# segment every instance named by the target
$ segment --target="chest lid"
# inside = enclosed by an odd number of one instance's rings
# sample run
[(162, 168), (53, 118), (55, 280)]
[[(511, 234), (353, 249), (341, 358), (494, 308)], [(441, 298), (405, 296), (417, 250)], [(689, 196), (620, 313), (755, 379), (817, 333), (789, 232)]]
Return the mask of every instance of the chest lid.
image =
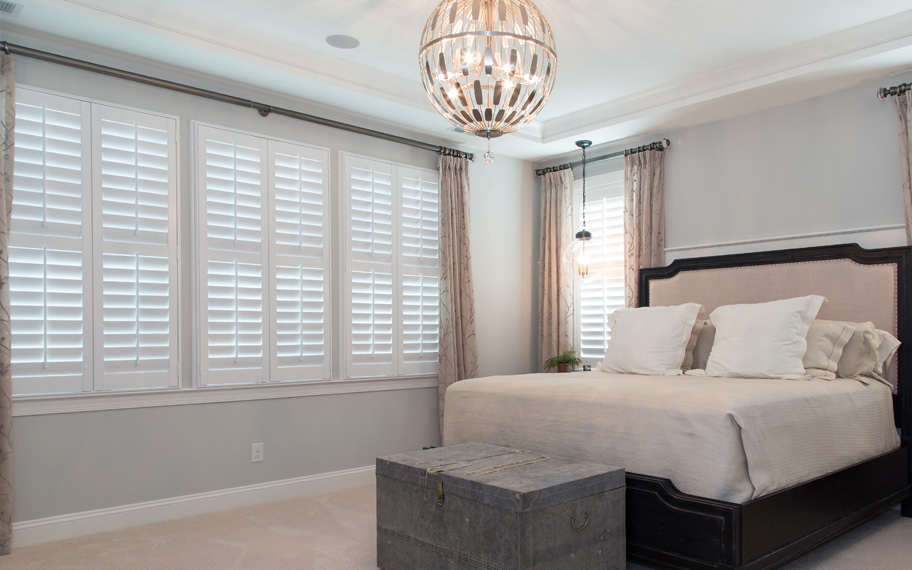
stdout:
[(464, 443), (444, 447), (378, 458), (376, 466), (376, 475), (417, 486), (436, 496), (440, 481), (444, 495), (453, 495), (499, 508), (521, 512), (541, 509), (625, 487), (625, 472), (621, 468), (586, 462), (573, 462), (539, 453), (480, 443)]

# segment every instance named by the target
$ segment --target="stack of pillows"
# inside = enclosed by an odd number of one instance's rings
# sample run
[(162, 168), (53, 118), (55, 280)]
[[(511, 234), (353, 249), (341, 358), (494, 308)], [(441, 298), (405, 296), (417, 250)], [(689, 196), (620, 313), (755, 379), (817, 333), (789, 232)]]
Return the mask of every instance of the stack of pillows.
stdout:
[(720, 306), (711, 312), (709, 320), (697, 319), (704, 307), (694, 303), (675, 306), (621, 309), (614, 312), (609, 319), (612, 335), (605, 357), (597, 368), (605, 372), (652, 375), (687, 374), (734, 378), (816, 378), (827, 379), (842, 378), (875, 379), (886, 383), (887, 370), (900, 342), (888, 332), (878, 329), (870, 322), (859, 323), (815, 320), (825, 298), (818, 294), (763, 303)]

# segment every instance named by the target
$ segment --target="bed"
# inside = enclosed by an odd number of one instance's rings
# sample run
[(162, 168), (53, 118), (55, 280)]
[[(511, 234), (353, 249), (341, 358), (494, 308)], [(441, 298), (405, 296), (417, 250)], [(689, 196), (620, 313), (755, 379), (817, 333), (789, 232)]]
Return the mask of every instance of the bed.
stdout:
[(690, 569), (754, 569), (778, 567), (839, 534), (901, 503), (903, 516), (912, 516), (909, 436), (912, 429), (911, 341), (908, 318), (911, 248), (864, 250), (855, 244), (674, 261), (669, 267), (641, 270), (640, 306), (661, 307), (700, 303), (707, 314), (720, 306), (818, 294), (828, 298), (816, 318), (838, 321), (871, 322), (903, 341), (881, 383), (846, 379), (749, 379), (601, 373), (541, 374), (468, 380), (452, 385), (447, 393), (444, 432), (446, 444), (474, 441), (524, 448), (569, 458), (618, 465), (627, 469), (627, 557), (651, 566)]

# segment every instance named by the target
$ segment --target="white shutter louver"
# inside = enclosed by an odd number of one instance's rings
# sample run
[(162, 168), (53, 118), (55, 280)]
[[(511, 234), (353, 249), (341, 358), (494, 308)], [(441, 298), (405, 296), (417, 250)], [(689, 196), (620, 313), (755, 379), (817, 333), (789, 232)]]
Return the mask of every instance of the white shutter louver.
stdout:
[(400, 248), (399, 261), (401, 304), (401, 322), (399, 374), (435, 374), (437, 370), (439, 333), (439, 237), (440, 215), (438, 173), (399, 167), (398, 174), (400, 193)]
[[(587, 364), (603, 359), (611, 334), (607, 319), (613, 311), (624, 307), (624, 268), (623, 191), (623, 181), (620, 174), (611, 173), (608, 179), (596, 179), (591, 187), (587, 187), (586, 206), (586, 218), (587, 228), (592, 234), (593, 238), (587, 246), (587, 256), (590, 261), (590, 270), (596, 272), (601, 271), (601, 278), (588, 282), (580, 283), (577, 297), (580, 317), (578, 336), (579, 355)], [(575, 197), (575, 207), (576, 219), (580, 221), (579, 210), (581, 199), (581, 195)]]
[(271, 380), (276, 381), (327, 379), (331, 378), (327, 289), (329, 270), (329, 256), (327, 236), (328, 222), (328, 150), (270, 141), (269, 148), (273, 194), (274, 245), (273, 258), (275, 292), (274, 315), (275, 337)]
[(264, 167), (266, 151), (266, 140), (198, 124), (197, 131), (198, 195), (200, 262), (199, 282), (200, 331), (200, 385), (263, 382), (267, 380), (265, 345), (265, 317), (269, 312), (264, 292), (269, 290), (267, 276), (264, 271), (268, 257), (264, 239), (265, 179)]
[(16, 107), (16, 145), (13, 190), (14, 198), (9, 246), (11, 322), (12, 334), (12, 371), (15, 395), (79, 392), (92, 390), (92, 335), (86, 324), (92, 309), (92, 301), (85, 284), (91, 283), (90, 234), (87, 230), (90, 217), (89, 104), (72, 99), (21, 89)]
[(100, 220), (101, 231), (95, 231), (96, 274), (101, 276), (101, 286), (95, 289), (96, 330), (101, 332), (101, 350), (96, 352), (96, 372), (101, 374), (101, 383), (96, 382), (96, 390), (141, 389), (174, 387), (178, 386), (177, 343), (176, 225), (173, 215), (176, 205), (176, 120), (109, 107), (97, 107), (93, 113), (93, 137), (97, 145), (93, 154), (96, 215)]

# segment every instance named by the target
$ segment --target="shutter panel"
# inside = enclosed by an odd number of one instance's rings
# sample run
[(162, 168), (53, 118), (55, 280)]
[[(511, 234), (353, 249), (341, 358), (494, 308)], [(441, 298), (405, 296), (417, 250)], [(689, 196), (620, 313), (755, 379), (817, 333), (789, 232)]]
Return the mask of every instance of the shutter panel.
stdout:
[(329, 246), (328, 242), (329, 154), (327, 150), (270, 141), (269, 150), (273, 214), (273, 253), (274, 313), (271, 320), (275, 328), (275, 341), (270, 343), (272, 350), (272, 381), (331, 379), (331, 356), (328, 311)]
[(594, 235), (587, 247), (587, 253), (592, 271), (602, 271), (601, 279), (579, 283), (579, 305), (580, 325), (578, 346), (580, 357), (593, 362), (603, 359), (611, 335), (607, 319), (613, 311), (624, 307), (624, 240), (623, 217), (623, 180), (615, 173), (611, 182), (587, 188), (586, 215), (587, 229)]
[(345, 193), (345, 232), (346, 238), (345, 263), (346, 268), (345, 317), (347, 326), (346, 351), (346, 377), (390, 376), (395, 374), (396, 360), (393, 353), (397, 343), (393, 312), (398, 303), (394, 281), (394, 240), (393, 167), (389, 164), (345, 154), (343, 158)]
[(263, 271), (269, 256), (264, 238), (263, 215), (266, 210), (266, 176), (263, 170), (266, 154), (266, 140), (219, 129), (197, 125), (198, 198), (200, 267), (199, 274), (200, 385), (209, 385), (264, 382), (267, 374), (264, 342), (268, 334), (265, 317), (270, 312), (264, 292), (269, 290), (267, 276)]
[(399, 362), (398, 374), (437, 374), (439, 331), (439, 230), (440, 224), (439, 177), (437, 172), (398, 167), (398, 186), (400, 191), (399, 284), (401, 292)]
[(93, 110), (95, 216), (97, 229), (94, 234), (96, 275), (101, 275), (101, 286), (95, 290), (95, 306), (100, 308), (95, 317), (95, 330), (100, 332), (101, 347), (96, 350), (96, 373), (101, 375), (95, 390), (142, 389), (176, 387), (178, 383), (177, 343), (176, 222), (176, 157), (175, 120), (148, 114), (96, 105)]
[(79, 392), (92, 390), (92, 332), (84, 323), (90, 322), (93, 301), (86, 286), (92, 282), (89, 222), (90, 154), (89, 139), (89, 103), (20, 88), (16, 107), (16, 145), (13, 190), (14, 197), (9, 244), (10, 292), (12, 340), (11, 355), (15, 395)]

